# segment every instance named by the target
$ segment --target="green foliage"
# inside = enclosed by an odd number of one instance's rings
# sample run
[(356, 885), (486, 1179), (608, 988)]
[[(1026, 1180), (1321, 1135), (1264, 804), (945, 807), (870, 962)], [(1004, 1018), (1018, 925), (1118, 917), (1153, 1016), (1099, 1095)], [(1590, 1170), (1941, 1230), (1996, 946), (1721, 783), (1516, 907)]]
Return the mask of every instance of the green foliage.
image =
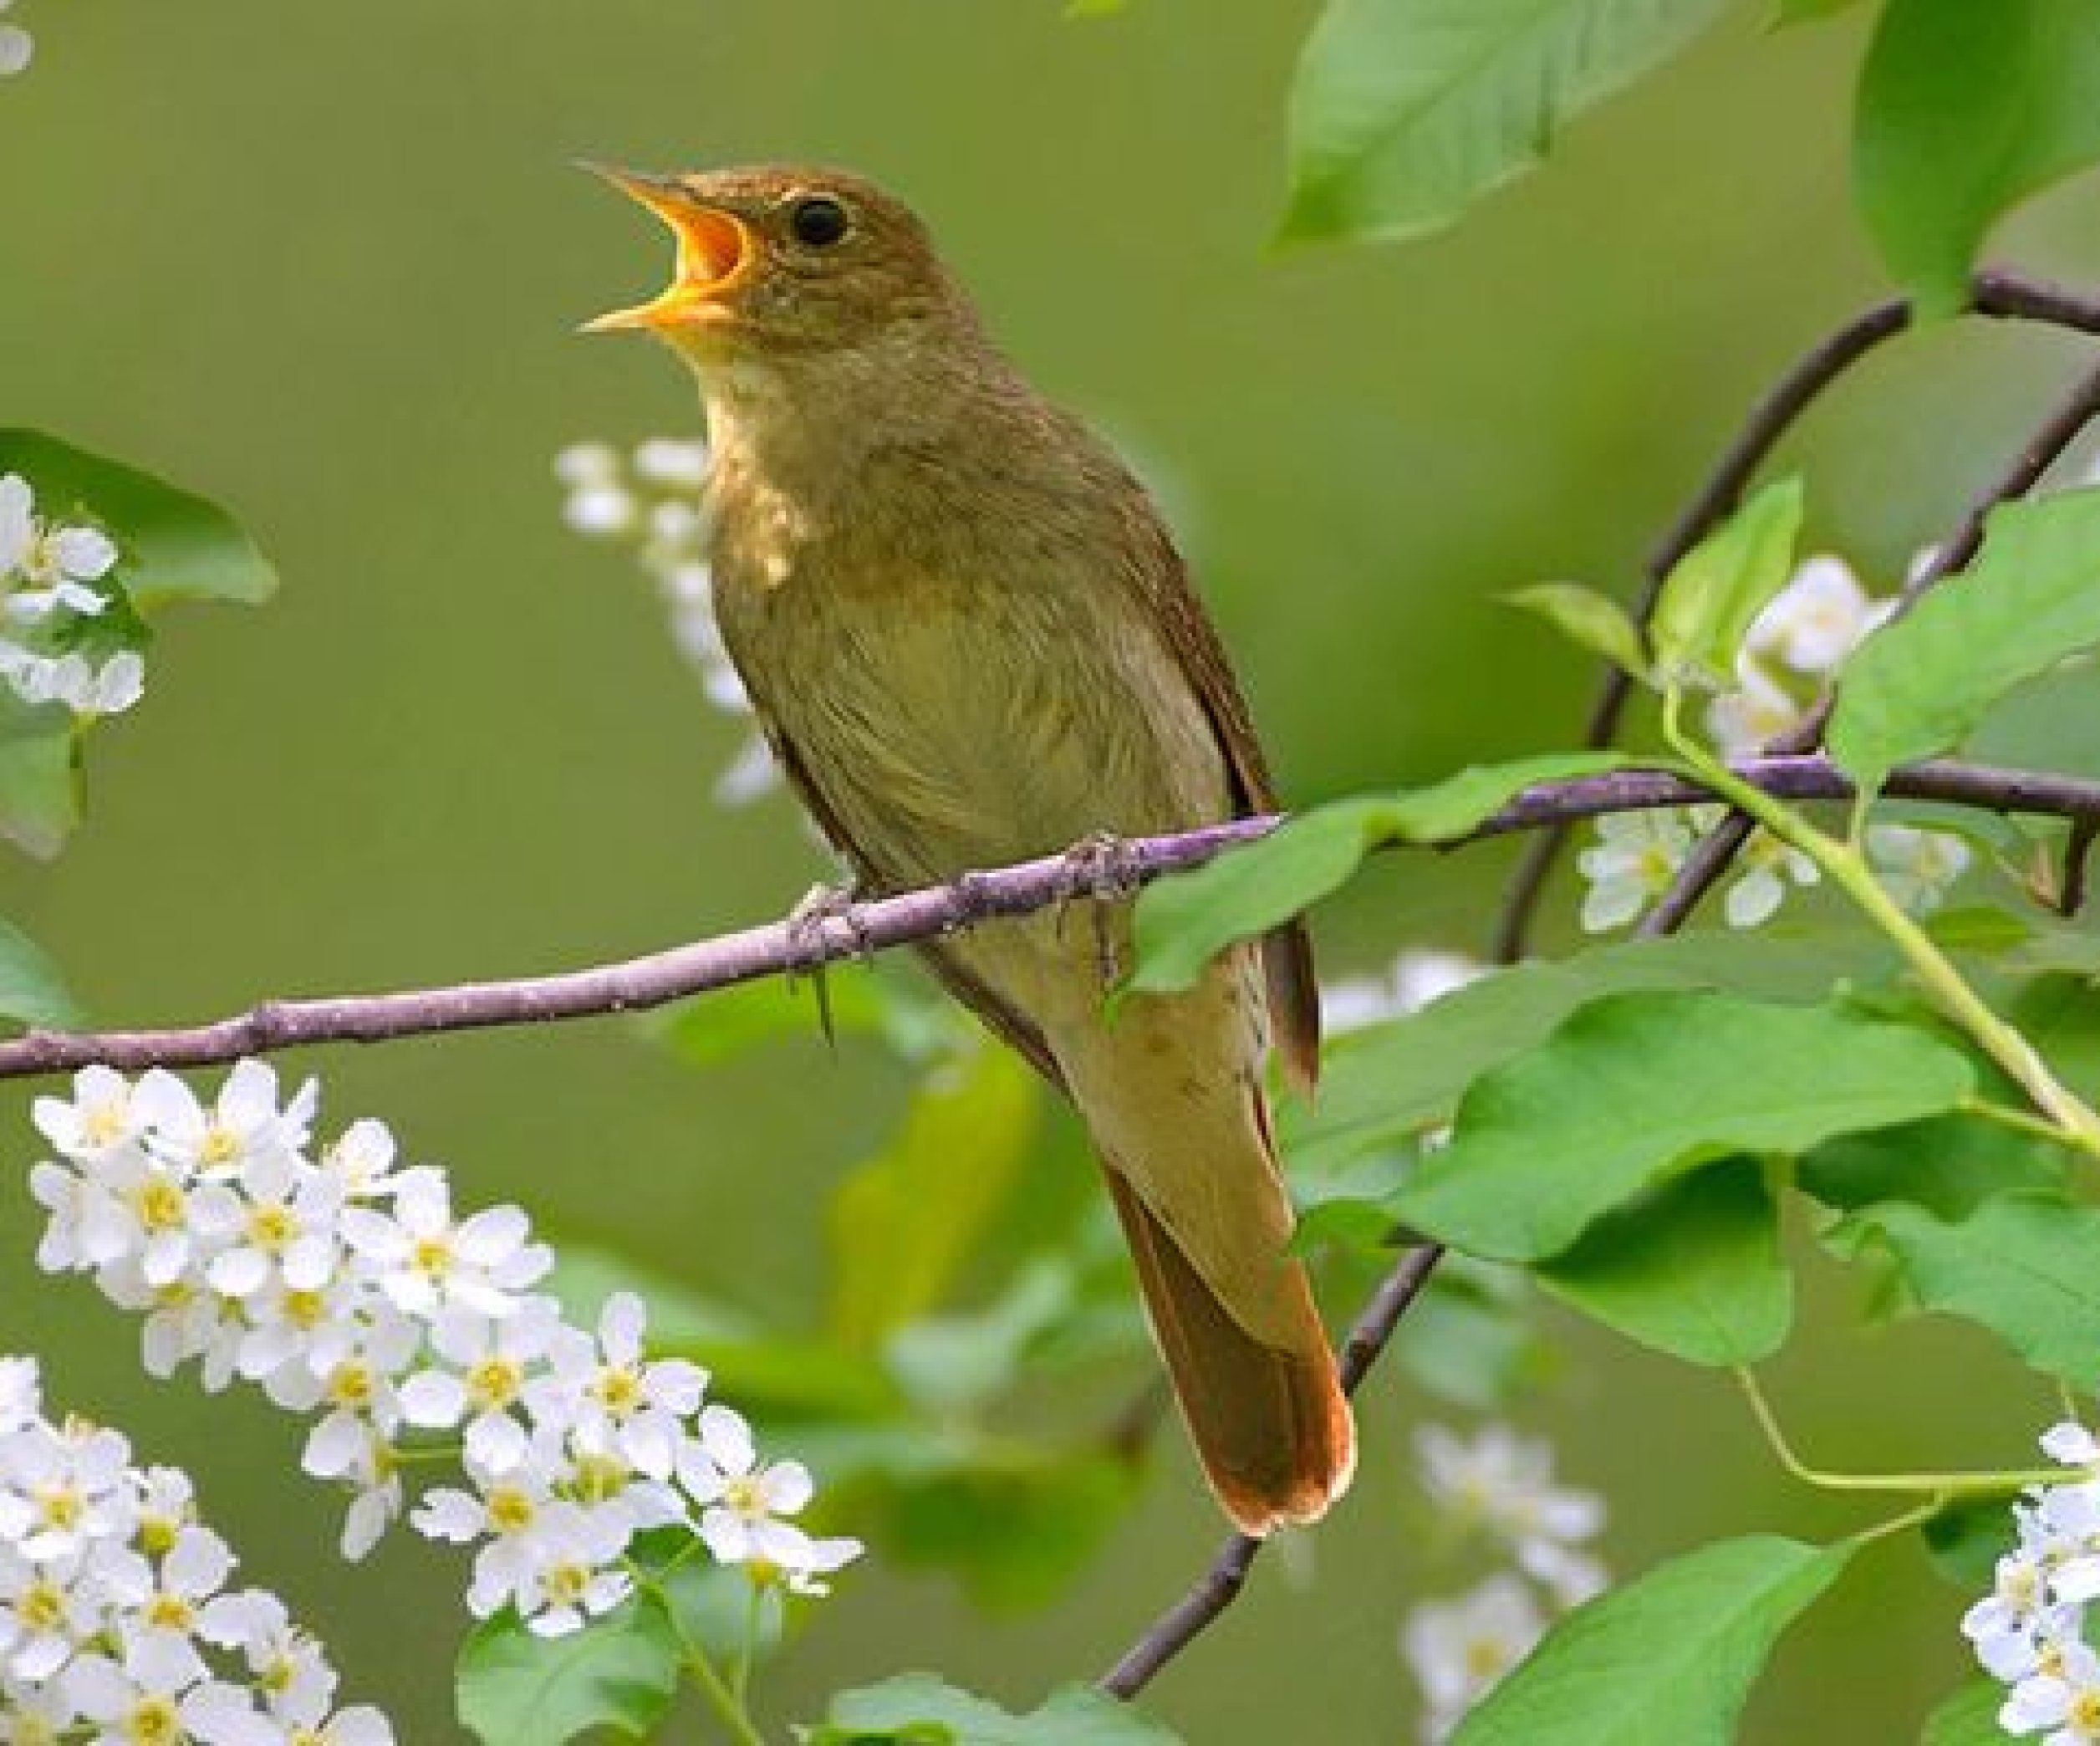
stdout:
[(1394, 1146), (1450, 1116), (1468, 1084), (1488, 1069), (1537, 1045), (1578, 1008), (1607, 993), (1636, 989), (1732, 988), (1770, 999), (1820, 1000), (1836, 975), (1874, 976), (1886, 961), (1885, 951), (1857, 936), (1795, 935), (1769, 928), (1755, 935), (1715, 930), (1596, 947), (1562, 961), (1534, 961), (1494, 973), (1417, 1012), (1338, 1039), (1328, 1054), (1318, 1100), (1312, 1106), (1286, 1105), (1283, 1131), (1292, 1172), (1332, 1172), (1381, 1148)]
[(188, 600), (259, 603), (272, 595), (277, 585), (276, 571), (249, 537), (226, 512), (207, 501), (124, 463), (80, 450), (37, 431), (0, 429), (0, 473), (18, 472), (32, 484), (43, 516), (90, 520), (110, 532), (122, 552), (116, 573), (131, 604), (147, 613), (168, 602)]
[[(773, 976), (680, 1003), (645, 1021), (646, 1027), (683, 1060), (695, 1066), (712, 1066), (788, 1036), (820, 1034), (820, 1013), (814, 988), (807, 980)], [(883, 1034), (889, 1005), (874, 978), (854, 966), (828, 966), (826, 997), (834, 1036)]]
[(1403, 1320), (1391, 1349), (1393, 1357), (1414, 1381), (1440, 1399), (1483, 1412), (1506, 1406), (1527, 1385), (1536, 1383), (1552, 1369), (1551, 1354), (1527, 1312), (1527, 1293), (1520, 1274), (1454, 1254), (1441, 1265)]
[(1962, 1218), (1945, 1221), (1922, 1207), (1899, 1201), (1880, 1203), (1852, 1215), (1827, 1237), (1842, 1253), (1876, 1251), (1892, 1256), (1911, 1298), (1923, 1309), (1961, 1317), (1986, 1327), (2031, 1367), (2086, 1389), (2100, 1384), (2100, 1210), (2044, 1192), (2023, 1190), (1988, 1198)]
[(1856, 1549), (1851, 1543), (1822, 1548), (1776, 1536), (1759, 1535), (1712, 1544), (1654, 1570), (1638, 1581), (1594, 1600), (1562, 1618), (1531, 1655), (1466, 1718), (1452, 1738), (1452, 1746), (1726, 1746), (1751, 1686), (1780, 1633), (1838, 1578)]
[(1865, 790), (1877, 789), (1893, 767), (1947, 749), (1965, 738), (2008, 692), (2100, 642), (2100, 488), (2067, 492), (1999, 508), (1990, 518), (1983, 546), (1966, 573), (1929, 593), (1909, 614), (1872, 635), (1850, 661), (1827, 735), (1832, 753)]
[(1952, 314), (1967, 304), (1969, 270), (1994, 221), (2021, 200), (2100, 158), (2100, 35), (2087, 0), (1888, 0), (1869, 53), (1858, 99), (1853, 165), (1859, 203), (1889, 268), (1927, 314)]
[(1723, 690), (1736, 685), (1736, 660), (1751, 622), (1763, 606), (1784, 586), (1791, 574), (1804, 508), (1803, 489), (1798, 478), (1787, 478), (1764, 488), (1717, 530), (1701, 541), (1671, 569), (1659, 593), (1650, 630), (1658, 669), (1667, 681), (1702, 682)]
[(471, 1636), (460, 1653), (456, 1694), (459, 1720), (486, 1746), (559, 1746), (599, 1728), (640, 1738), (666, 1713), (678, 1683), (680, 1646), (669, 1617), (654, 1598), (644, 1594), (571, 1636), (551, 1639), (534, 1636), (508, 1611), (483, 1623)]
[(1988, 1197), (2016, 1188), (2057, 1189), (2065, 1182), (2066, 1155), (2061, 1147), (2044, 1139), (1970, 1116), (1955, 1114), (1831, 1139), (1802, 1157), (1795, 1173), (1797, 1184), (1813, 1197), (1837, 1211), (1850, 1212), (1888, 1202), (1906, 1202), (1950, 1222), (1965, 1218)]
[(1543, 583), (1515, 591), (1508, 598), (1511, 603), (1548, 621), (1579, 646), (1591, 651), (1627, 674), (1640, 679), (1647, 675), (1649, 664), (1643, 633), (1620, 603), (1595, 590), (1572, 583)]
[(79, 1024), (79, 1012), (54, 964), (36, 944), (8, 923), (0, 920), (0, 1020), (18, 1021), (22, 1026), (65, 1029)]
[(2006, 1688), (1980, 1675), (1966, 1683), (1936, 1708), (1926, 1722), (1919, 1746), (2002, 1746), (2017, 1738), (2003, 1731), (1997, 1723), (1997, 1714), (2006, 1701)]
[(915, 1090), (905, 1121), (886, 1147), (844, 1179), (832, 1199), (831, 1225), (835, 1267), (833, 1313), (833, 1329), (848, 1346), (869, 1347), (940, 1302), (1017, 1179), (1035, 1136), (1041, 1105), (1039, 1085), (1027, 1068), (1011, 1052), (985, 1041), (934, 1070)]
[(1291, 199), (1283, 231), (1287, 239), (1407, 239), (1452, 223), (1471, 202), (1538, 162), (1559, 127), (1685, 45), (1726, 9), (1726, 0), (1331, 0), (1301, 59), (1290, 103)]
[(1956, 1499), (1929, 1519), (1920, 1532), (1936, 1569), (1958, 1590), (1971, 1593), (1992, 1588), (1997, 1560), (2011, 1548), (2016, 1536), (2016, 1524), (2007, 1497), (1976, 1496)]
[(1576, 753), (1537, 757), (1496, 766), (1472, 767), (1428, 788), (1336, 801), (1294, 816), (1264, 838), (1226, 852), (1203, 866), (1155, 881), (1139, 897), (1134, 924), (1138, 963), (1128, 986), (1144, 992), (1172, 992), (1191, 987), (1219, 951), (1238, 941), (1263, 934), (1339, 888), (1355, 873), (1366, 855), (1382, 845), (1444, 843), (1464, 837), (1529, 786), (1619, 768), (1633, 760), (1615, 753)]
[(1175, 1737), (1131, 1708), (1084, 1687), (1068, 1687), (1053, 1693), (1042, 1707), (1020, 1718), (927, 1673), (900, 1675), (879, 1684), (839, 1694), (824, 1721), (803, 1732), (805, 1746), (1173, 1746)]
[(1545, 1289), (1634, 1340), (1692, 1363), (1711, 1366), (1748, 1366), (1768, 1356), (1783, 1344), (1792, 1320), (1792, 1279), (1779, 1252), (1776, 1207), (1756, 1159), (1737, 1159), (1668, 1184), (1598, 1221), (1567, 1253), (1539, 1269), (1537, 1277)]
[(1817, 22), (1834, 16), (1857, 5), (1859, 0), (1779, 0), (1776, 25), (1780, 27)]
[(1598, 1218), (1634, 1192), (1677, 1170), (1738, 1151), (1797, 1151), (1835, 1134), (1909, 1120), (1951, 1108), (1973, 1089), (1974, 1073), (1961, 1054), (1923, 1030), (1866, 1018), (1843, 1007), (1802, 1008), (1761, 1003), (1720, 993), (1660, 992), (1609, 996), (1578, 1010), (1537, 1049), (1481, 1077), (1461, 1100), (1451, 1143), (1413, 1172), (1389, 1204), (1406, 1223), (1473, 1254), (1531, 1261), (1562, 1253)]

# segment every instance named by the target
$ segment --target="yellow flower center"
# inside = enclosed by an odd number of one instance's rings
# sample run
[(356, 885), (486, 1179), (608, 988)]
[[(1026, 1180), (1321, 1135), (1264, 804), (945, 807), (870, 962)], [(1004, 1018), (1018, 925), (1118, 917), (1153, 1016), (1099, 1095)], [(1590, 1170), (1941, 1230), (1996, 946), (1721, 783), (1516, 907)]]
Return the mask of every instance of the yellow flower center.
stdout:
[(206, 1167), (223, 1165), (238, 1158), (242, 1150), (242, 1143), (239, 1136), (221, 1121), (215, 1121), (206, 1129), (199, 1145), (199, 1162)]
[(83, 1136), (90, 1146), (102, 1147), (113, 1144), (122, 1137), (129, 1124), (129, 1103), (120, 1099), (113, 1099), (94, 1106), (85, 1112), (82, 1125)]
[(629, 1475), (629, 1468), (616, 1456), (603, 1452), (579, 1453), (573, 1461), (572, 1470), (578, 1489), (585, 1499), (597, 1501), (614, 1495), (623, 1489)]
[(419, 1270), (433, 1278), (441, 1277), (450, 1269), (452, 1261), (452, 1248), (449, 1234), (436, 1234), (420, 1238), (415, 1245), (411, 1256), (412, 1264)]
[(284, 1319), (302, 1330), (310, 1330), (320, 1325), (326, 1316), (327, 1309), (326, 1299), (321, 1292), (308, 1289), (287, 1290), (283, 1299), (282, 1312)]
[(581, 1601), (593, 1574), (589, 1566), (568, 1561), (552, 1567), (543, 1575), (543, 1587), (549, 1600), (558, 1606), (574, 1606)]
[(139, 1527), (139, 1538), (141, 1547), (150, 1555), (159, 1556), (171, 1549), (182, 1524), (179, 1518), (164, 1514), (151, 1514), (140, 1517)]
[(193, 1630), (196, 1620), (195, 1611), (182, 1596), (163, 1591), (154, 1595), (145, 1610), (145, 1617), (149, 1624), (187, 1635)]
[(1461, 1659), (1469, 1679), (1483, 1683), (1496, 1679), (1506, 1667), (1508, 1661), (1506, 1644), (1491, 1636), (1470, 1638), (1464, 1645)]
[(145, 1698), (134, 1708), (125, 1723), (127, 1738), (139, 1746), (176, 1746), (187, 1738), (174, 1703), (166, 1698), (154, 1695)]
[(758, 1481), (753, 1477), (729, 1479), (725, 1487), (722, 1501), (725, 1506), (741, 1515), (757, 1515), (764, 1514), (764, 1505)]
[(618, 1417), (629, 1415), (641, 1405), (643, 1398), (641, 1377), (632, 1367), (622, 1366), (603, 1368), (592, 1385), (592, 1392), (609, 1414)]
[(69, 1484), (53, 1484), (38, 1488), (34, 1493), (42, 1520), (50, 1527), (69, 1529), (78, 1524), (84, 1512), (85, 1500), (78, 1489)]
[(471, 1401), (483, 1410), (501, 1409), (517, 1398), (523, 1380), (522, 1368), (514, 1361), (503, 1356), (492, 1356), (478, 1362), (469, 1371), (466, 1382)]
[(298, 1234), (298, 1223), (290, 1209), (280, 1203), (267, 1203), (252, 1208), (247, 1222), (247, 1234), (254, 1245), (266, 1253), (277, 1253)]
[(66, 1621), (66, 1597), (64, 1590), (48, 1578), (41, 1578), (30, 1584), (18, 1598), (15, 1607), (17, 1616), (28, 1633), (41, 1635), (59, 1630)]
[(2087, 1738), (2100, 1736), (2100, 1692), (2087, 1689), (2080, 1691), (2072, 1701), (2067, 1718), (2073, 1728)]
[(536, 1516), (536, 1509), (532, 1497), (515, 1487), (498, 1486), (487, 1493), (486, 1509), (492, 1527), (502, 1534), (518, 1534), (530, 1528)]
[(143, 1229), (157, 1233), (181, 1228), (186, 1218), (186, 1199), (178, 1184), (165, 1177), (155, 1176), (141, 1182), (131, 1191), (131, 1204)]
[(349, 1360), (336, 1366), (328, 1379), (327, 1391), (329, 1399), (338, 1406), (354, 1410), (359, 1409), (369, 1404), (373, 1396), (375, 1378), (369, 1366), (359, 1360)]

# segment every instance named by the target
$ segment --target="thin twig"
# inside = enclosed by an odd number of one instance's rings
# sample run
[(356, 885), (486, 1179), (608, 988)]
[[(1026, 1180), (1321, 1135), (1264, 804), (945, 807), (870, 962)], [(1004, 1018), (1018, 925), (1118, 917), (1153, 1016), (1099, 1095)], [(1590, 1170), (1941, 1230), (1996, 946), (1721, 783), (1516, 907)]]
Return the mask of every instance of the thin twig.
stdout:
[[(1999, 478), (1970, 507), (1953, 534), (1908, 581), (1898, 597), (1894, 617), (1906, 614), (1928, 591), (1957, 574), (1974, 559), (1983, 544), (1990, 514), (2004, 504), (2028, 495), (2100, 413), (2100, 370), (2094, 370), (2032, 435)], [(1741, 813), (1733, 812), (1693, 847), (1669, 887), (1642, 923), (1641, 933), (1652, 937), (1674, 932), (1720, 880), (1751, 833), (1751, 824)], [(1769, 745), (1767, 753), (1781, 755), (1809, 753), (1820, 743), (1836, 702), (1836, 692), (1827, 689), (1804, 718)]]
[[(1878, 304), (1854, 317), (1807, 353), (1756, 407), (1702, 488), (1657, 546), (1644, 567), (1643, 589), (1634, 610), (1637, 621), (1645, 625), (1665, 578), (1686, 554), (1735, 510), (1749, 484), (1781, 439), (1828, 387), (1881, 345), (1905, 330), (1911, 322), (1909, 303), (1898, 299)], [(2001, 268), (1989, 268), (1975, 275), (1971, 312), (1985, 317), (2031, 321), (2100, 337), (2100, 299)], [(1497, 927), (1493, 952), (1498, 962), (1513, 962), (1523, 955), (1530, 927), (1567, 835), (1565, 828), (1543, 832), (1529, 847), (1511, 881)], [(1602, 681), (1586, 729), (1585, 744), (1598, 748), (1613, 743), (1633, 687), (1629, 677), (1614, 666)], [(1721, 830), (1734, 838), (1725, 851), (1713, 835), (1695, 856), (1723, 868), (1749, 834), (1740, 818), (1730, 817)], [(1808, 750), (1807, 744), (1773, 749)]]
[[(808, 971), (813, 958), (859, 956), (1047, 907), (1068, 898), (1073, 875), (1060, 855), (966, 876), (955, 882), (856, 904), (814, 919), (801, 916), (608, 964), (550, 975), (373, 993), (268, 1001), (244, 1013), (188, 1027), (95, 1033), (35, 1031), (0, 1044), (0, 1079), (45, 1075), (98, 1063), (125, 1070), (216, 1064), (252, 1055), (336, 1042), (370, 1043), (456, 1030), (546, 1022), (645, 1010), (701, 993), (777, 974)], [(1711, 796), (1695, 781), (1666, 771), (1632, 768), (1534, 786), (1447, 847), (1603, 814), (1689, 804)], [(2100, 818), (2100, 782), (1943, 760), (1907, 767), (1890, 778), (1888, 792), (1982, 809), (2080, 819)], [(1262, 815), (1176, 835), (1130, 840), (1118, 852), (1134, 885), (1195, 865), (1277, 828), (1282, 815)], [(1785, 799), (1849, 799), (1850, 783), (1827, 758), (1751, 758), (1734, 768), (1743, 779)]]
[[(1122, 1700), (1132, 1698), (1237, 1599), (1263, 1541), (1239, 1534), (1226, 1539), (1208, 1568), (1183, 1597), (1160, 1616), (1099, 1682), (1100, 1689)], [(1384, 1350), (1404, 1313), (1425, 1285), (1443, 1253), (1440, 1245), (1426, 1244), (1410, 1250), (1384, 1278), (1353, 1327), (1340, 1350), (1339, 1371), (1343, 1391), (1353, 1393)]]

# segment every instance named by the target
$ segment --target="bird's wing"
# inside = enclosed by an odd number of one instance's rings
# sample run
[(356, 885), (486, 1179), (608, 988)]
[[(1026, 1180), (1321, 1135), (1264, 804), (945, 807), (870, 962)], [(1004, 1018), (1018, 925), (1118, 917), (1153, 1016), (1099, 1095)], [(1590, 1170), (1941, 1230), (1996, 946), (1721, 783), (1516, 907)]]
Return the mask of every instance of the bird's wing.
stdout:
[[(1236, 814), (1277, 811), (1278, 805), (1262, 749), (1223, 645), (1190, 585), (1185, 566), (1165, 532), (1154, 520), (1150, 531), (1156, 559), (1142, 568), (1143, 585), (1149, 595), (1150, 620), (1160, 626), (1212, 725), (1227, 763)], [(1291, 1085), (1308, 1095), (1318, 1080), (1321, 1018), (1309, 933), (1300, 919), (1272, 931), (1262, 941), (1263, 965), (1275, 1041)]]
[[(964, 966), (957, 954), (940, 942), (922, 941), (916, 949), (941, 983), (1059, 1091), (1065, 1090), (1064, 1080), (1042, 1033), (1024, 1014), (1006, 1002)], [(816, 784), (796, 747), (776, 726), (765, 728), (767, 740), (784, 775), (828, 842), (852, 864), (856, 876), (865, 880), (873, 875), (856, 855), (851, 837)]]

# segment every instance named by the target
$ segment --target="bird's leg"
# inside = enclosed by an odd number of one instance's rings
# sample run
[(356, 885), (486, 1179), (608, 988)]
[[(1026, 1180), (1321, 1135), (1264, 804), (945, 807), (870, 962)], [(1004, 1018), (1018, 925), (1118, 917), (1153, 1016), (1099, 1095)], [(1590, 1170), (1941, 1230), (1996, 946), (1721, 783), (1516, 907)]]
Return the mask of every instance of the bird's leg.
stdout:
[(784, 921), (793, 961), (786, 974), (790, 986), (807, 978), (814, 991), (820, 1028), (828, 1044), (836, 1049), (836, 1035), (827, 977), (828, 966), (836, 956), (825, 935), (828, 924), (836, 922), (844, 924), (851, 936), (853, 954), (864, 961), (872, 956), (873, 944), (859, 917), (859, 895), (851, 885), (831, 885), (821, 882), (813, 885), (794, 906)]
[(1129, 841), (1104, 831), (1089, 834), (1066, 850), (1063, 887), (1056, 914), (1056, 926), (1061, 935), (1066, 915), (1073, 901), (1083, 897), (1089, 900), (1098, 972), (1104, 990), (1113, 986), (1120, 974), (1113, 906), (1134, 895), (1142, 884), (1138, 858)]

